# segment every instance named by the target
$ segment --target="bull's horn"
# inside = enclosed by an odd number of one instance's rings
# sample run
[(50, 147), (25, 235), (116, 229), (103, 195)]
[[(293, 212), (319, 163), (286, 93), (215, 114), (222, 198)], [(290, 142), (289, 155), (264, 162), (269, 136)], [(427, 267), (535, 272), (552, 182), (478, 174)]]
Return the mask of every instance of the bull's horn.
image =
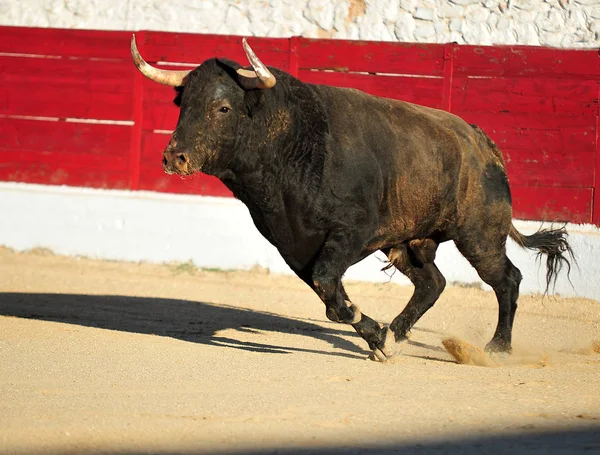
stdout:
[(158, 83), (174, 87), (186, 85), (187, 77), (192, 70), (180, 71), (174, 71), (159, 69), (151, 66), (141, 56), (136, 45), (135, 34), (133, 34), (131, 42), (131, 55), (134, 62), (139, 71), (145, 76), (151, 80)]
[(272, 88), (276, 83), (276, 78), (260, 60), (248, 44), (245, 38), (243, 38), (242, 42), (245, 53), (254, 71), (242, 69), (237, 70), (238, 74), (246, 78), (254, 79), (258, 78), (255, 85), (256, 88), (265, 89)]

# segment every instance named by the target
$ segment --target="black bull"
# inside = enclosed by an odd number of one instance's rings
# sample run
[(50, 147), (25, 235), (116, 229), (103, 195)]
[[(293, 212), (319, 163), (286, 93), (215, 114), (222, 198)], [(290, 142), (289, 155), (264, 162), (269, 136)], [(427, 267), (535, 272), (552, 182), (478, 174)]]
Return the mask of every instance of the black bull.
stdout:
[[(487, 350), (510, 352), (512, 329), (522, 275), (506, 256), (505, 246), (508, 235), (523, 248), (534, 249), (547, 256), (547, 288), (572, 255), (564, 229), (541, 230), (527, 237), (519, 233), (512, 224), (511, 198), (504, 160), (497, 146), (482, 130), (450, 113), (400, 101), (375, 97), (356, 90), (307, 84), (278, 69), (265, 67), (243, 40), (244, 48), (252, 66), (247, 69), (232, 61), (211, 58), (192, 71), (166, 71), (151, 67), (140, 56), (132, 39), (132, 56), (139, 70), (152, 80), (176, 87), (180, 115), (175, 131), (162, 157), (165, 172), (187, 175), (200, 171), (217, 177), (246, 205), (259, 232), (276, 247), (288, 265), (324, 302), (329, 320), (351, 324), (373, 351), (375, 357), (383, 361), (393, 353), (395, 343), (405, 340), (416, 321), (435, 303), (445, 286), (445, 279), (434, 262), (439, 243), (452, 240), (477, 271), (482, 280), (492, 286), (499, 304), (498, 325)], [(414, 283), (414, 294), (402, 312), (385, 328), (351, 304), (342, 284), (342, 276), (349, 267), (379, 249), (388, 256), (389, 262)]]

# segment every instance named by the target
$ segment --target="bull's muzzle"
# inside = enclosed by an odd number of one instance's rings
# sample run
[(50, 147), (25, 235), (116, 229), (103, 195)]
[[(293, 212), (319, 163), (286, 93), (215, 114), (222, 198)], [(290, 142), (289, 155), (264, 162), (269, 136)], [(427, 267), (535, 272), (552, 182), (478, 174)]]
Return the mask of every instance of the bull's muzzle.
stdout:
[(190, 167), (190, 161), (188, 153), (175, 150), (170, 144), (164, 152), (163, 155), (163, 170), (168, 174), (173, 174), (188, 175), (192, 173)]

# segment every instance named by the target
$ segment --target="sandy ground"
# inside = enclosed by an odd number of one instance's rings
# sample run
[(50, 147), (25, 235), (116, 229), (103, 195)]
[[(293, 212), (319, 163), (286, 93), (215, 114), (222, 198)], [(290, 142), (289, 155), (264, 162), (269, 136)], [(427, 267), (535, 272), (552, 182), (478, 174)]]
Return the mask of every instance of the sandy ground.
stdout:
[[(472, 288), (449, 287), (434, 308), (419, 322), (395, 360), (386, 364), (370, 361), (366, 344), (349, 327), (327, 322), (321, 302), (299, 280), (257, 272), (200, 271), (188, 264), (158, 265), (106, 262), (56, 256), (39, 251), (22, 254), (0, 248), (0, 453), (123, 453), (130, 454), (211, 453), (215, 454), (302, 453), (334, 454), (435, 453), (600, 453), (600, 302), (588, 300), (522, 296), (514, 330), (514, 354), (487, 367), (458, 364), (443, 348), (442, 341), (452, 335), (482, 348), (492, 335), (498, 311), (493, 294)], [(364, 313), (388, 323), (410, 298), (411, 288), (388, 284), (347, 283), (347, 291)]]

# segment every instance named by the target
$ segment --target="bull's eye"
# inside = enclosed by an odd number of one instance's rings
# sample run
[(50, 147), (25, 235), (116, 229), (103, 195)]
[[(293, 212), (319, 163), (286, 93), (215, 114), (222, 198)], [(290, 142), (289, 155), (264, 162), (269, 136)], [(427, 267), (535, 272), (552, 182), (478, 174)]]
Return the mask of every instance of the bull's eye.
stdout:
[(227, 106), (223, 106), (219, 108), (219, 112), (222, 113), (227, 113), (231, 111), (231, 108)]

